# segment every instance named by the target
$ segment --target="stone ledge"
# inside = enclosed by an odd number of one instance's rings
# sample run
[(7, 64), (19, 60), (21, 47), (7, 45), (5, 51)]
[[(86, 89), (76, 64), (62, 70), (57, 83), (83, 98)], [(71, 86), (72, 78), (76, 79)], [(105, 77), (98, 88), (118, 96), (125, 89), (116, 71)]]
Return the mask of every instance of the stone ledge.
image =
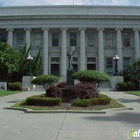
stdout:
[(116, 108), (106, 109), (99, 111), (95, 111), (81, 110), (34, 110), (26, 108), (11, 107), (4, 107), (3, 109), (15, 110), (20, 111), (24, 111), (26, 113), (79, 113), (94, 114), (105, 114), (109, 111), (114, 111), (129, 110), (133, 110), (133, 108), (129, 108), (125, 107), (121, 108)]

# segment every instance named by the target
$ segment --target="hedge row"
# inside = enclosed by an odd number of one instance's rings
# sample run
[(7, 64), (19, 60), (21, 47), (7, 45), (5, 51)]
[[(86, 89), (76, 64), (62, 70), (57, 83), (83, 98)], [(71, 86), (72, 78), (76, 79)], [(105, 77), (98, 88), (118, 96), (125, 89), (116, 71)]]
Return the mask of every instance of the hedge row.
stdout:
[(103, 105), (110, 104), (111, 99), (107, 96), (105, 95), (99, 95), (98, 97), (90, 99), (78, 99), (73, 102), (73, 104), (74, 106), (87, 107), (91, 105)]
[(132, 91), (136, 90), (136, 85), (132, 82), (118, 82), (120, 83), (116, 83), (118, 84), (116, 85), (118, 90), (121, 91)]
[(57, 106), (61, 105), (62, 101), (61, 98), (52, 98), (44, 97), (34, 96), (30, 96), (32, 97), (28, 97), (26, 100), (26, 105), (30, 105), (43, 106)]
[(22, 88), (22, 83), (18, 82), (14, 82), (12, 83), (8, 83), (8, 89), (11, 90), (21, 90)]

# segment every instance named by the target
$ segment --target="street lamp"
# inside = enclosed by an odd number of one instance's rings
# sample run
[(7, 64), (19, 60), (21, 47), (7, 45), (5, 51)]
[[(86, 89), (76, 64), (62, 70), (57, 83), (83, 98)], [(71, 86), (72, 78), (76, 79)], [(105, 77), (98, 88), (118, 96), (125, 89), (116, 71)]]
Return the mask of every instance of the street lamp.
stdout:
[(118, 70), (118, 66), (117, 62), (119, 61), (119, 58), (116, 54), (114, 58), (113, 56), (113, 59), (115, 63), (115, 70), (113, 75), (116, 76), (118, 76), (119, 75)]
[(31, 62), (33, 59), (33, 57), (29, 54), (27, 58), (28, 64), (28, 69), (27, 76), (32, 76), (31, 63)]
[(73, 46), (69, 49), (71, 50), (67, 52), (68, 60), (69, 63), (67, 71), (67, 87), (70, 87), (74, 85), (74, 80), (72, 76), (73, 72), (74, 74), (73, 63), (73, 56), (75, 53), (75, 46)]

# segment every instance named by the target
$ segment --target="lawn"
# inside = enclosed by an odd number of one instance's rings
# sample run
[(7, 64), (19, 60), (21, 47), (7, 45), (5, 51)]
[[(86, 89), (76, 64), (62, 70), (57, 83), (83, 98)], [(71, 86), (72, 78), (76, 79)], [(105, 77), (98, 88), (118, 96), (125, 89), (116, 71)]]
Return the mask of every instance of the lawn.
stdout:
[(13, 94), (20, 93), (22, 91), (0, 91), (0, 97), (5, 96), (12, 95)]
[(125, 91), (125, 93), (133, 95), (140, 96), (140, 91)]

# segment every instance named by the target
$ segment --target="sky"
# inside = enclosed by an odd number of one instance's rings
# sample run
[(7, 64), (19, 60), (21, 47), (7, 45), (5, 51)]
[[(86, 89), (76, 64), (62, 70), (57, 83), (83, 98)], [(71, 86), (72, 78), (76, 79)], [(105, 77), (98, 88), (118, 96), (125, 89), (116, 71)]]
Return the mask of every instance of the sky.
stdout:
[(123, 5), (136, 6), (140, 6), (140, 0), (0, 0), (0, 6), (20, 6), (35, 5), (73, 5), (74, 2), (74, 5)]

